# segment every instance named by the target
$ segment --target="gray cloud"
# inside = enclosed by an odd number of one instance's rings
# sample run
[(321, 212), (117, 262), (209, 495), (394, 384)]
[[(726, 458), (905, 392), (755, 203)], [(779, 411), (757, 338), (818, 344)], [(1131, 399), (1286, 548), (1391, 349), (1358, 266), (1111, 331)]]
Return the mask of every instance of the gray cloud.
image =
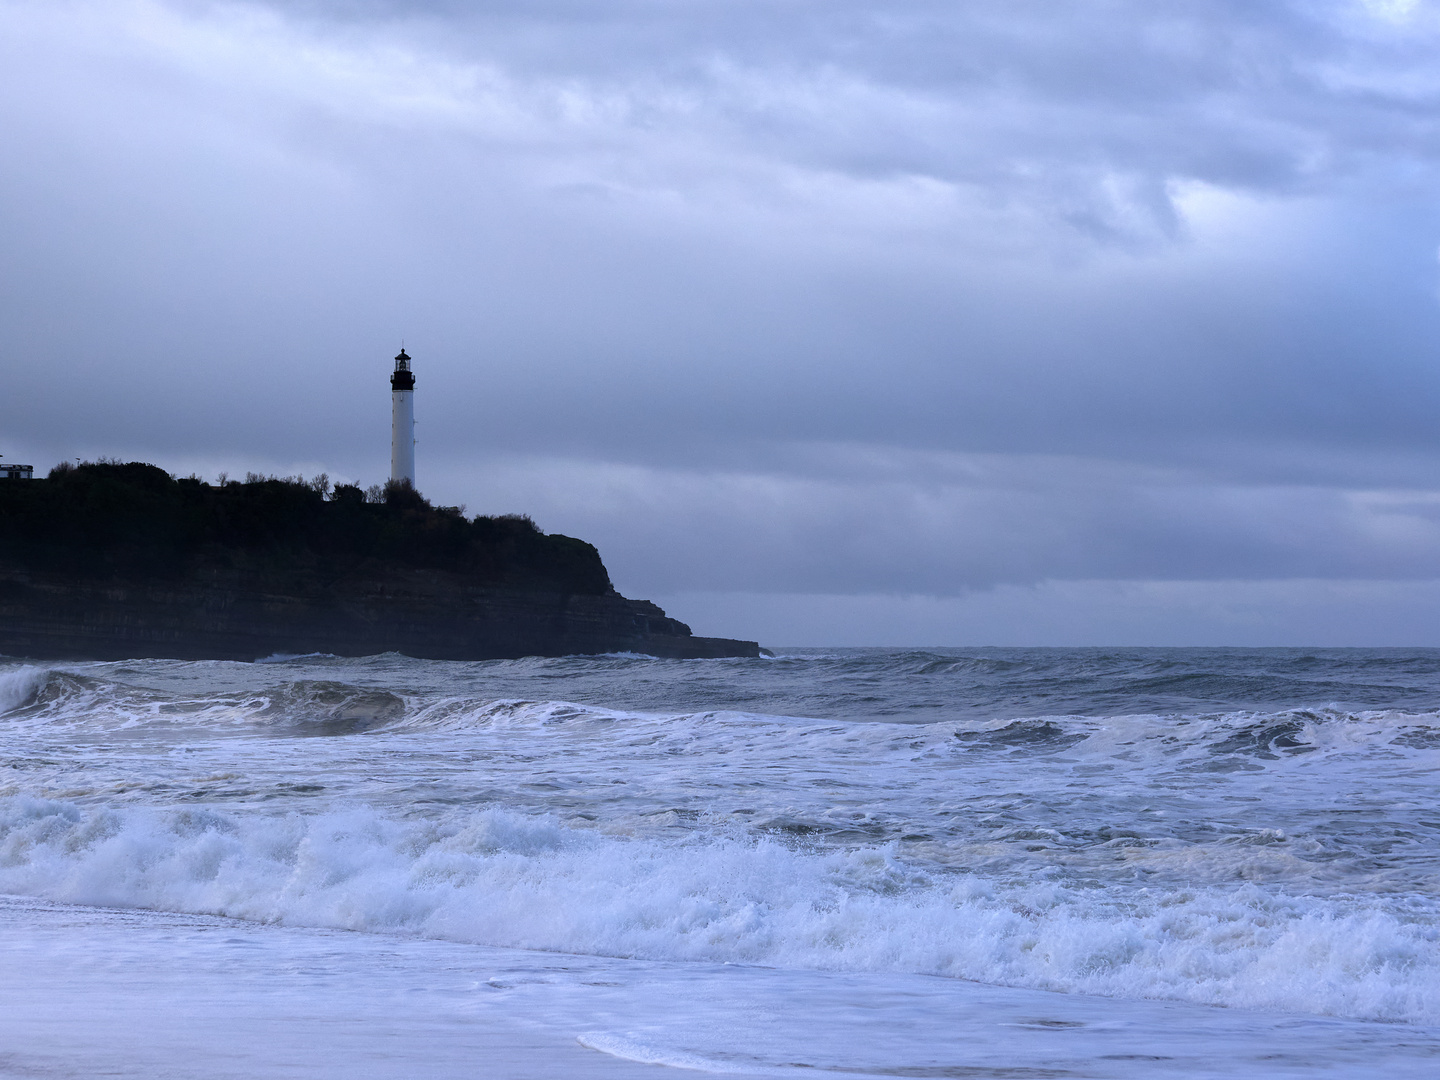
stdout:
[(369, 481), (384, 472), (387, 361), (402, 335), (418, 363), (422, 485), (441, 501), (535, 512), (545, 526), (594, 538), (632, 591), (943, 595), (1050, 580), (1391, 580), (1435, 577), (1440, 318), (1436, 176), (1439, 19), (1429, 3), (890, 3), (198, 3), (0, 2), (0, 308), (8, 392), (0, 403), (0, 452), (39, 460), (103, 453), (152, 458), (173, 469), (320, 469)]
[(1121, 465), (1095, 460), (1008, 455), (879, 454), (861, 446), (806, 447), (831, 458), (819, 468), (790, 454), (789, 468), (723, 472), (505, 459), (484, 462), (482, 486), (493, 505), (529, 507), (546, 522), (598, 539), (617, 577), (665, 594), (686, 590), (957, 595), (980, 589), (1053, 579), (1124, 580), (1325, 578), (1409, 580), (1431, 576), (1440, 535), (1440, 494), (1427, 490), (1349, 490), (1318, 486), (1219, 482), (1202, 472)]

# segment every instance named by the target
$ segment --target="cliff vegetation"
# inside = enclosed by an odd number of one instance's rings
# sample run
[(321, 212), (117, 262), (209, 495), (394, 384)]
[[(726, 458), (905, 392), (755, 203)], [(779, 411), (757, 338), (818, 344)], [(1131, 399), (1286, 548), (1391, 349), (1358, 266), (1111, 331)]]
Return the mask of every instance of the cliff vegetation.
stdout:
[(44, 480), (0, 482), (0, 560), (13, 566), (95, 580), (180, 577), (202, 566), (225, 566), (329, 578), (396, 570), (439, 570), (458, 574), (478, 585), (596, 596), (615, 594), (596, 548), (580, 539), (542, 533), (527, 516), (466, 517), (461, 507), (435, 507), (406, 484), (391, 484), (366, 490), (348, 484), (332, 487), (324, 475), (311, 480), (256, 476), (210, 484), (196, 477), (176, 478), (150, 463), (103, 461), (56, 467)]

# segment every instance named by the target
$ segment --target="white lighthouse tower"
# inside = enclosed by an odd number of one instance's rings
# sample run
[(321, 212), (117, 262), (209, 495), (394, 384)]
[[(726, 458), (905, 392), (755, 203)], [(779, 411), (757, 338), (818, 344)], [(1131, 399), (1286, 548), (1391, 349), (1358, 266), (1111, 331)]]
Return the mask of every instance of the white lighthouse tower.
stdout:
[(410, 358), (403, 349), (395, 358), (395, 368), (391, 377), (392, 395), (392, 447), (391, 480), (395, 482), (405, 482), (413, 487), (415, 483), (415, 453), (413, 394), (415, 380), (410, 368)]

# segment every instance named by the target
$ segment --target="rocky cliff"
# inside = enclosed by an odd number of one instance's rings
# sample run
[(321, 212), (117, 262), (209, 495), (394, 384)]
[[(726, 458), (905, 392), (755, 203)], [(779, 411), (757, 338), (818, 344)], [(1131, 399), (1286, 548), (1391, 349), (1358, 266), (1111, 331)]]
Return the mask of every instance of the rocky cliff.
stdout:
[(45, 480), (0, 482), (0, 654), (41, 658), (201, 658), (250, 660), (274, 654), (368, 655), (388, 651), (432, 659), (482, 659), (627, 651), (679, 658), (758, 656), (755, 642), (699, 637), (651, 603), (624, 598), (614, 590), (596, 550), (581, 540), (544, 534), (525, 518), (467, 518), (456, 508), (435, 508), (409, 489), (391, 487), (382, 496), (316, 482), (254, 478), (217, 485), (172, 478), (154, 466), (135, 463), (87, 465), (55, 471)]

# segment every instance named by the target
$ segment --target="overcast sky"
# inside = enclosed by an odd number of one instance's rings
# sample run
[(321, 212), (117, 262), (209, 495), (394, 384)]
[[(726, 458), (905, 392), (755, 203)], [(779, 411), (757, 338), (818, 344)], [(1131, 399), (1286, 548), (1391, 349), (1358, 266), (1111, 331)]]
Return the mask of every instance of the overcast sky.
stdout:
[(389, 371), (401, 341), (415, 359), (418, 485), (434, 501), (486, 513), (529, 512), (543, 528), (596, 542), (622, 592), (655, 600), (699, 631), (790, 644), (1440, 644), (1440, 5), (1430, 0), (291, 0), (0, 0), (0, 454), (38, 466), (101, 455), (153, 461), (178, 474), (307, 473), (375, 483), (388, 474)]

